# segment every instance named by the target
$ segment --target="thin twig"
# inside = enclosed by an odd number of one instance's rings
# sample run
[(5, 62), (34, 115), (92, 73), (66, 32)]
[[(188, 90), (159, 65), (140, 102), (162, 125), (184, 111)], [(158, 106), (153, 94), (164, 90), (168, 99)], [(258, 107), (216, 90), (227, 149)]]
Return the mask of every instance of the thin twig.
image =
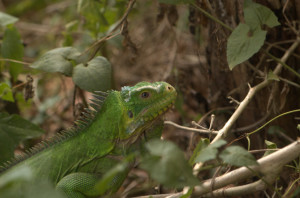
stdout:
[[(124, 14), (117, 24), (116, 25), (108, 34), (108, 35), (97, 41), (91, 46), (82, 53), (81, 55), (83, 55), (90, 51), (92, 49), (96, 48), (92, 54), (89, 59), (90, 60), (94, 57), (99, 50), (101, 46), (101, 44), (105, 41), (110, 39), (121, 34), (123, 28), (123, 24), (131, 10), (132, 10), (133, 6), (134, 5), (136, 0), (129, 0), (129, 2), (126, 10)], [(121, 31), (119, 32), (117, 32), (120, 27)]]
[(278, 77), (279, 79), (284, 82), (291, 85), (291, 86), (295, 86), (296, 88), (300, 88), (300, 85), (287, 79), (283, 78), (279, 76)]
[[(219, 189), (213, 192), (213, 195), (221, 196), (225, 194), (218, 194), (222, 192), (228, 195), (227, 193), (237, 196), (242, 196), (248, 193), (252, 193), (260, 189), (262, 190), (268, 187), (277, 177), (278, 173), (283, 166), (296, 158), (298, 158), (300, 154), (300, 140), (294, 142), (289, 145), (258, 160), (258, 165), (247, 168), (248, 167), (241, 167), (225, 174), (214, 179), (214, 189)], [(193, 197), (200, 197), (209, 196), (211, 190), (213, 179), (209, 179), (202, 182), (201, 185), (195, 187)], [(264, 177), (259, 180), (250, 184), (249, 184), (221, 189), (229, 185), (245, 180), (258, 174), (256, 173), (262, 173)], [(154, 195), (153, 197), (164, 198), (170, 197), (175, 198), (179, 198), (183, 195), (182, 191), (181, 193), (167, 194), (159, 196)], [(146, 196), (136, 197), (137, 198), (142, 198), (151, 197), (151, 194)], [(292, 183), (292, 187), (299, 180), (299, 178)], [(290, 191), (290, 187), (288, 192)]]
[(210, 114), (215, 113), (215, 114), (220, 111), (232, 110), (235, 108), (231, 106), (228, 107), (222, 107), (210, 110), (209, 112), (205, 113), (197, 123), (197, 124), (201, 125), (201, 124)]
[(267, 119), (270, 114), (270, 112), (267, 112), (262, 118), (254, 123), (251, 124), (247, 126), (238, 128), (233, 131), (233, 133), (247, 131), (260, 125)]
[[(246, 108), (252, 99), (258, 91), (268, 86), (268, 85), (273, 81), (267, 78), (266, 79), (254, 87), (249, 86), (249, 90), (248, 93), (244, 99), (240, 104), (239, 106), (232, 115), (221, 130), (219, 130), (217, 136), (211, 142), (211, 144), (223, 138), (227, 137), (228, 134), (231, 128), (236, 121), (240, 116), (242, 113)], [(282, 57), (275, 68), (273, 72), (276, 76), (277, 75), (281, 72), (283, 66), (282, 63), (286, 62), (292, 53), (298, 46), (300, 42), (300, 38), (297, 38), (297, 39), (290, 47)], [(197, 175), (199, 170), (203, 165), (203, 163), (199, 162), (201, 163), (196, 163), (193, 169), (193, 174)], [(190, 187), (185, 187), (183, 191), (183, 192), (187, 192), (189, 188)], [(245, 137), (243, 134), (240, 139)]]
[(0, 61), (4, 61), (17, 63), (26, 65), (30, 65), (31, 63), (20, 61), (11, 59), (1, 58), (0, 57)]
[(191, 128), (179, 125), (171, 121), (164, 121), (164, 125), (165, 124), (171, 125), (177, 128), (189, 131), (196, 132), (202, 134), (208, 135), (210, 134), (217, 135), (217, 132), (212, 130), (205, 129), (201, 129)]
[[(226, 137), (229, 131), (232, 126), (240, 116), (241, 114), (248, 105), (256, 93), (263, 88), (264, 88), (270, 84), (273, 81), (267, 78), (265, 80), (254, 87), (250, 88), (247, 95), (246, 96), (239, 106), (224, 126), (219, 132), (218, 134), (211, 143), (213, 143), (222, 138)], [(300, 43), (300, 39), (298, 38), (290, 47), (282, 57), (274, 70), (273, 74), (278, 75), (281, 71), (283, 66), (282, 63), (286, 62), (286, 61), (299, 44)]]
[[(262, 158), (257, 161), (259, 165), (251, 167), (252, 171), (245, 167), (240, 168), (232, 171), (226, 174), (216, 178), (215, 183), (215, 189), (218, 189), (233, 183), (244, 180), (252, 176), (253, 176), (253, 171), (263, 173), (265, 176), (270, 175), (276, 175), (274, 174), (268, 174), (271, 172), (279, 169), (283, 166), (299, 156), (300, 152), (300, 141), (297, 141), (273, 153)], [(206, 193), (210, 192), (212, 179), (203, 182), (202, 185), (195, 187), (195, 195), (202, 195)]]
[(253, 153), (257, 153), (269, 151), (277, 151), (280, 149), (261, 149), (257, 150), (251, 150), (248, 152)]
[(219, 24), (227, 29), (231, 31), (233, 31), (233, 28), (232, 28), (228, 25), (223, 22), (217, 18), (211, 15), (211, 14), (207, 12), (196, 4), (197, 3), (190, 3), (195, 7), (203, 14), (207, 17)]

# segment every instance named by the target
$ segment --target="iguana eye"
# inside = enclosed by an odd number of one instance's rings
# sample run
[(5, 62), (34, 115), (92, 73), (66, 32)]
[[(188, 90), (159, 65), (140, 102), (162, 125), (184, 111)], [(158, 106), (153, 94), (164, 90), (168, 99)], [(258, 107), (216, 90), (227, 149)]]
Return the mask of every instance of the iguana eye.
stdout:
[(150, 93), (145, 91), (146, 92), (142, 92), (140, 96), (140, 97), (146, 99), (144, 98), (149, 98), (150, 97)]

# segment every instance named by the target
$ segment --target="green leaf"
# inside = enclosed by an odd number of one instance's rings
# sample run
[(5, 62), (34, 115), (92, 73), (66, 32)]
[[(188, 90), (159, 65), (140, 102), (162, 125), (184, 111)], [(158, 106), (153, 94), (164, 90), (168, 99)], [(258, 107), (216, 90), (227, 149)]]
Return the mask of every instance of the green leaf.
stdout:
[[(266, 146), (267, 144), (267, 149), (276, 149), (277, 147), (278, 146), (274, 143), (270, 141), (266, 140), (265, 141)], [(266, 151), (263, 156), (263, 157), (268, 155), (276, 151)]]
[(111, 88), (111, 75), (112, 77), (111, 64), (106, 58), (99, 56), (93, 59), (85, 65), (81, 64), (75, 66), (73, 76), (72, 76), (74, 83), (82, 89), (92, 92), (93, 91), (105, 91)]
[(8, 84), (4, 83), (0, 83), (0, 95), (1, 99), (12, 102), (14, 102), (13, 93), (12, 95), (12, 90)]
[(152, 140), (146, 144), (146, 148), (149, 153), (143, 157), (141, 162), (140, 167), (148, 172), (152, 178), (161, 184), (165, 185), (167, 187), (175, 187), (194, 186), (200, 183), (193, 175), (191, 167), (185, 159), (184, 154), (174, 143), (167, 141), (156, 140)]
[(178, 4), (182, 3), (186, 4), (195, 2), (195, 0), (159, 0), (159, 3), (171, 4), (175, 5), (173, 4)]
[(196, 162), (196, 158), (199, 154), (200, 155), (201, 150), (202, 150), (208, 146), (209, 144), (209, 139), (205, 138), (201, 138), (193, 152), (193, 153), (189, 160), (190, 165), (194, 165)]
[(256, 165), (258, 164), (256, 160), (253, 155), (243, 148), (239, 146), (231, 146), (229, 147), (228, 147), (219, 154), (220, 158), (226, 163), (231, 165), (240, 167), (241, 166), (245, 166)]
[(37, 180), (33, 178), (33, 170), (31, 169), (27, 166), (23, 166), (13, 171), (8, 172), (8, 173), (1, 176), (0, 185), (0, 197), (9, 197), (14, 198), (18, 197), (27, 198), (47, 198), (51, 197), (60, 198), (64, 198), (65, 196), (60, 192), (55, 190), (52, 184), (44, 178), (41, 178)]
[(2, 12), (0, 12), (0, 25), (4, 27), (10, 24), (12, 24), (18, 21), (18, 18), (15, 17)]
[(1, 177), (0, 184), (0, 189), (3, 190), (7, 185), (11, 185), (11, 183), (22, 181), (24, 181), (28, 182), (32, 177), (32, 171), (29, 167), (25, 166), (23, 166), (14, 171), (10, 171), (9, 173), (5, 174)]
[(26, 139), (29, 139), (41, 136), (44, 132), (39, 127), (24, 119), (18, 115), (10, 115), (6, 113), (0, 113), (0, 149), (1, 153), (0, 158), (0, 162), (6, 161), (13, 157), (13, 153), (16, 146), (22, 141)]
[(198, 156), (196, 157), (195, 162), (205, 162), (209, 160), (215, 159), (217, 156), (219, 146), (220, 147), (226, 144), (226, 141), (221, 139), (209, 145), (205, 148), (204, 148), (198, 152)]
[(244, 24), (239, 24), (234, 30), (231, 34), (228, 40), (227, 45), (227, 59), (229, 66), (231, 70), (237, 65), (247, 60), (251, 57), (257, 52), (258, 52), (264, 43), (266, 35), (266, 31), (264, 31), (260, 29), (258, 29), (253, 32), (250, 31), (250, 27), (248, 25)]
[(254, 2), (251, 0), (245, 0), (244, 3), (244, 15), (245, 23), (251, 27), (251, 30), (260, 29), (262, 24), (264, 24), (270, 27), (270, 28), (280, 25), (277, 18), (273, 12), (269, 8), (262, 5)]
[[(7, 27), (5, 30), (1, 47), (1, 54), (3, 58), (11, 59), (16, 60), (22, 60), (22, 59), (24, 55), (24, 47), (21, 40), (20, 35), (16, 28), (14, 27)], [(9, 65), (9, 71), (14, 81), (16, 81), (18, 76), (21, 72), (23, 67), (22, 64), (17, 63), (13, 62), (8, 62), (7, 65)]]
[(73, 62), (77, 62), (79, 59), (80, 53), (76, 48), (70, 47), (61, 47), (63, 48), (58, 48), (51, 50), (47, 52), (31, 65), (32, 68), (39, 69), (48, 72), (58, 72), (63, 74), (67, 76), (71, 76), (73, 71)]

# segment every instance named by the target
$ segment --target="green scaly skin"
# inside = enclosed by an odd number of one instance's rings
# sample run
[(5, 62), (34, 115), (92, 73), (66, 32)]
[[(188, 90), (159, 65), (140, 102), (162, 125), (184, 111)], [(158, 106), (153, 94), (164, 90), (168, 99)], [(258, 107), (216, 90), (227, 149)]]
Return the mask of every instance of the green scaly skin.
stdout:
[(5, 169), (0, 175), (0, 180), (3, 175), (8, 174), (24, 166), (31, 168), (35, 179), (46, 178), (57, 186), (55, 187), (64, 192), (69, 198), (93, 197), (117, 191), (122, 184), (127, 175), (129, 169), (118, 175), (111, 182), (110, 189), (105, 192), (94, 187), (104, 174), (132, 152), (142, 148), (143, 145), (147, 140), (160, 137), (162, 132), (163, 127), (162, 114), (166, 112), (173, 104), (176, 97), (176, 91), (172, 86), (165, 82), (157, 82), (153, 83), (141, 82), (132, 87), (123, 87), (121, 91), (109, 91), (102, 104), (100, 110), (96, 111), (87, 123), (78, 124), (77, 128), (66, 132), (54, 143), (50, 141), (47, 145), (37, 149), (22, 160), (17, 160), (11, 165), (6, 165)]

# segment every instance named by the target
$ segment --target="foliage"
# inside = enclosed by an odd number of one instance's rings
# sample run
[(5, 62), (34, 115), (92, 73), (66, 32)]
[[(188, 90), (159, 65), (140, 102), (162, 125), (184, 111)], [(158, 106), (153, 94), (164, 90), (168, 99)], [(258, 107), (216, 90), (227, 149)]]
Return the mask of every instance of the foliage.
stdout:
[(256, 160), (253, 155), (251, 155), (248, 151), (243, 148), (239, 146), (230, 146), (220, 153), (220, 158), (226, 163), (232, 165), (241, 167), (242, 166), (258, 165), (257, 164)]
[(104, 91), (108, 90), (111, 86), (111, 66), (107, 59), (101, 56), (99, 56), (86, 63), (86, 57), (81, 54), (78, 50), (72, 47), (65, 47), (61, 48), (57, 48), (49, 51), (42, 56), (30, 66), (33, 68), (38, 69), (48, 72), (58, 72), (73, 78), (74, 83), (82, 89), (92, 92), (93, 91)]
[[(247, 151), (243, 148), (239, 146), (229, 146), (220, 152), (219, 151), (220, 147), (226, 145), (226, 141), (222, 140), (219, 140), (211, 144), (208, 144), (208, 140), (204, 139), (200, 140), (195, 150), (194, 149), (194, 154), (196, 156), (194, 162), (201, 162), (203, 163), (212, 160), (220, 158), (225, 163), (236, 166), (245, 166), (256, 165), (257, 163), (254, 157)], [(193, 159), (193, 155), (192, 157), (191, 159)]]
[[(0, 32), (3, 36), (1, 45), (0, 88), (0, 149), (1, 153), (0, 162), (5, 161), (12, 157), (16, 147), (23, 142), (25, 148), (33, 144), (25, 141), (41, 136), (44, 132), (31, 122), (47, 125), (46, 118), (51, 117), (62, 126), (61, 122), (71, 123), (73, 118), (67, 117), (72, 104), (72, 94), (76, 91), (60, 87), (50, 97), (43, 89), (47, 78), (61, 78), (62, 84), (70, 78), (72, 83), (82, 90), (90, 91), (101, 90), (105, 91), (113, 87), (114, 82), (110, 60), (115, 59), (113, 63), (120, 61), (128, 74), (136, 72), (137, 76), (143, 73), (150, 75), (146, 68), (150, 65), (146, 58), (138, 69), (128, 69), (134, 66), (134, 61), (119, 57), (118, 50), (123, 50), (128, 58), (129, 51), (126, 47), (126, 36), (121, 27), (111, 39), (98, 42), (106, 35), (110, 34), (126, 10), (127, 1), (123, 0), (103, 1), (85, 0), (69, 1), (66, 7), (60, 8), (65, 2), (55, 1), (24, 0), (7, 6), (7, 13), (0, 12)], [(214, 171), (211, 167), (244, 166), (256, 165), (258, 163), (250, 152), (239, 146), (227, 146), (225, 141), (221, 140), (211, 144), (209, 140), (201, 137), (187, 162), (185, 153), (174, 144), (168, 141), (157, 141), (149, 142), (146, 146), (147, 154), (140, 156), (141, 160), (139, 167), (147, 171), (150, 177), (158, 183), (171, 188), (178, 188), (198, 185), (201, 180), (193, 176), (191, 167), (197, 163), (210, 164), (202, 169), (200, 173), (207, 176)], [(270, 33), (278, 30), (278, 34), (284, 34), (279, 31), (280, 25), (278, 18), (282, 24), (284, 13), (275, 15), (273, 11), (267, 7), (251, 0), (245, 0), (243, 6), (243, 20), (232, 30), (230, 26), (223, 23), (213, 13), (209, 18), (227, 29), (223, 32), (231, 32), (230, 37), (216, 37), (220, 46), (220, 50), (226, 48), (220, 44), (222, 39), (227, 40), (226, 54), (228, 66), (231, 70), (239, 64), (248, 60), (253, 63), (250, 58), (266, 51), (264, 47)], [(207, 30), (205, 13), (195, 21), (192, 20), (197, 9), (195, 0), (158, 0), (162, 12), (169, 12), (166, 16), (171, 17), (175, 14), (163, 9), (172, 8), (180, 10), (178, 25), (168, 24), (164, 30), (164, 24), (157, 21), (152, 23), (148, 15), (141, 12), (141, 1), (137, 1), (137, 6), (131, 10), (127, 19), (129, 23), (129, 30), (138, 44), (149, 35), (160, 35), (166, 42), (159, 43), (159, 48), (170, 41), (173, 35), (165, 29), (171, 29), (176, 36), (176, 52), (172, 60), (174, 65), (193, 58), (189, 53), (187, 57), (182, 53), (185, 48), (192, 49), (200, 48), (196, 44), (205, 45), (205, 37), (199, 36), (199, 43), (193, 41), (194, 45), (186, 47), (182, 44), (189, 42), (175, 33), (186, 34), (179, 26), (179, 22), (189, 28), (196, 24), (198, 29)], [(176, 108), (180, 113), (180, 120), (184, 123), (192, 117), (186, 107), (197, 102), (187, 100), (190, 91), (197, 101), (203, 105), (198, 93), (204, 78), (197, 76), (198, 82), (189, 77), (196, 74), (190, 71), (187, 78), (181, 76), (182, 70), (191, 68), (179, 67), (172, 67), (169, 80), (174, 78), (180, 93), (180, 97), (176, 102)], [(39, 16), (33, 14), (36, 10), (46, 16), (45, 7), (53, 5), (56, 14), (48, 17), (49, 24), (56, 23), (63, 30), (58, 32), (46, 34), (47, 41), (39, 41), (38, 46), (32, 47), (23, 36), (23, 29), (14, 23), (18, 22), (31, 21), (39, 23)], [(256, 76), (256, 70), (248, 74), (255, 76), (249, 82), (254, 84), (263, 77), (275, 83), (280, 83), (284, 80), (284, 86), (278, 86), (281, 100), (286, 100), (284, 91), (290, 92), (289, 84), (297, 87), (297, 80), (286, 79), (274, 72), (271, 67), (263, 66), (264, 75)], [(18, 170), (15, 175), (5, 181), (0, 181), (0, 193), (8, 197), (19, 196), (13, 189), (20, 188), (18, 181), (31, 181), (30, 170)], [(40, 197), (45, 194), (45, 197), (60, 197), (49, 183), (45, 181), (29, 186), (25, 186), (24, 197)], [(128, 163), (123, 161), (117, 166), (112, 168), (98, 183), (98, 188), (106, 189), (115, 176), (127, 168)], [(34, 89), (37, 98), (33, 103), (31, 99), (25, 102), (26, 86), (31, 85), (23, 80), (26, 74), (38, 76)], [(280, 139), (282, 144), (264, 140), (267, 149), (272, 149), (265, 152), (264, 157), (288, 141)], [(279, 136), (286, 131), (277, 126), (271, 126), (266, 134), (268, 138)], [(200, 57), (196, 67), (200, 64), (211, 77), (215, 71), (209, 61), (202, 61)], [(267, 98), (267, 89), (264, 93), (264, 102), (268, 101), (268, 112), (277, 111), (269, 108), (274, 100), (279, 97), (271, 95)], [(293, 165), (286, 165), (299, 175), (300, 162), (295, 160)], [(145, 15), (144, 22), (149, 29), (140, 31), (138, 22)], [(151, 46), (145, 50), (148, 56), (152, 53), (150, 48), (154, 46), (155, 40), (152, 36)], [(209, 102), (213, 103), (218, 93), (209, 93)], [(220, 83), (230, 87), (229, 83), (242, 87), (239, 81)], [(265, 114), (264, 109), (256, 109), (258, 116)], [(30, 113), (23, 111), (26, 104), (31, 107)], [(150, 32), (157, 26), (165, 31)], [(213, 36), (219, 31), (219, 27), (210, 32)], [(213, 9), (203, 5), (208, 14)], [(160, 79), (157, 72), (151, 80)], [(277, 84), (269, 88), (275, 93)], [(207, 87), (211, 86), (211, 81), (206, 79)], [(31, 62), (22, 64), (18, 61), (24, 60)], [(126, 83), (136, 80), (128, 77)], [(192, 85), (184, 84), (189, 80), (193, 81)], [(299, 192), (299, 188), (293, 192), (296, 197)], [(292, 39), (289, 28), (289, 34), (285, 39)], [(151, 1), (147, 1), (148, 5), (157, 5)], [(226, 56), (220, 64), (226, 64)], [(14, 106), (18, 111), (13, 111), (10, 105)], [(155, 63), (159, 62), (159, 57), (155, 57)], [(66, 92), (65, 96), (58, 95), (62, 92)], [(246, 76), (239, 76), (232, 79), (243, 78)], [(277, 46), (285, 51), (285, 47)], [(114, 69), (115, 74), (121, 72)], [(297, 186), (297, 180), (292, 184)], [(79, 99), (85, 101), (81, 95)], [(26, 121), (21, 116), (28, 118)], [(224, 91), (220, 86), (220, 92)], [(18, 112), (22, 115), (13, 114)], [(59, 109), (63, 111), (55, 112)]]
[(148, 154), (144, 156), (140, 164), (141, 168), (145, 170), (149, 173), (151, 177), (160, 183), (168, 187), (175, 187), (194, 186), (199, 184), (198, 180), (193, 176), (191, 167), (189, 165), (184, 159), (184, 154), (177, 146), (170, 142), (166, 141), (163, 142), (158, 140), (154, 140), (147, 143), (146, 147)]
[(0, 135), (1, 139), (0, 146), (1, 154), (0, 159), (0, 163), (2, 163), (8, 160), (13, 157), (15, 148), (23, 141), (27, 139), (31, 139), (39, 136), (44, 133), (43, 132), (39, 127), (26, 120), (18, 115), (9, 115), (6, 113), (0, 113)]
[(12, 90), (8, 84), (6, 83), (0, 83), (0, 95), (2, 100), (11, 101), (9, 102), (14, 102), (13, 93), (12, 95)]
[(280, 25), (276, 17), (272, 11), (268, 8), (260, 4), (256, 3), (251, 0), (244, 0), (244, 12), (245, 24), (241, 23), (235, 28), (228, 39), (227, 48), (227, 59), (230, 69), (232, 69), (237, 65), (247, 60), (251, 57), (256, 53), (257, 53), (262, 46), (264, 44), (267, 32), (262, 29), (262, 25), (266, 25), (271, 28)]
[(198, 154), (195, 160), (195, 162), (205, 162), (209, 160), (216, 159), (218, 152), (218, 148), (226, 144), (226, 141), (222, 140), (220, 140), (212, 144), (209, 144), (206, 148), (205, 146), (202, 150), (198, 151)]
[(48, 182), (44, 180), (33, 182), (32, 177), (32, 171), (31, 169), (27, 167), (23, 167), (23, 168), (16, 170), (16, 171), (1, 178), (0, 185), (0, 191), (1, 197), (8, 197), (39, 198), (47, 198), (51, 197), (64, 198), (65, 196), (61, 193), (57, 191), (55, 191), (53, 185)]

